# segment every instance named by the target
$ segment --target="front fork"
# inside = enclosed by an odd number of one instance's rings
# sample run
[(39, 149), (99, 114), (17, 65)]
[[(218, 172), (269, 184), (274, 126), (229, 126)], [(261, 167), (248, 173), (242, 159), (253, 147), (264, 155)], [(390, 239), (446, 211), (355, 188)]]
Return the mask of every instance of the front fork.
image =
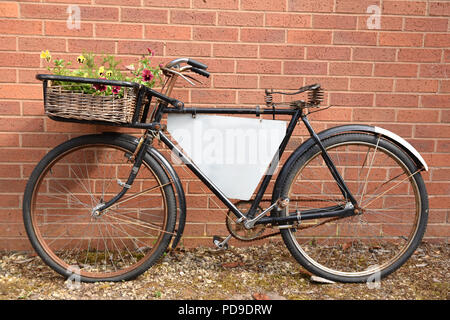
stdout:
[(128, 178), (126, 182), (123, 182), (117, 179), (117, 183), (122, 187), (122, 190), (110, 200), (104, 203), (99, 204), (93, 208), (92, 213), (93, 217), (98, 217), (102, 215), (102, 212), (113, 205), (123, 197), (131, 187), (138, 173), (141, 166), (148, 147), (153, 141), (153, 135), (149, 134), (149, 131), (147, 130), (144, 135), (140, 138), (137, 146), (133, 154), (129, 156), (129, 161), (133, 163), (134, 162), (133, 166), (131, 170)]

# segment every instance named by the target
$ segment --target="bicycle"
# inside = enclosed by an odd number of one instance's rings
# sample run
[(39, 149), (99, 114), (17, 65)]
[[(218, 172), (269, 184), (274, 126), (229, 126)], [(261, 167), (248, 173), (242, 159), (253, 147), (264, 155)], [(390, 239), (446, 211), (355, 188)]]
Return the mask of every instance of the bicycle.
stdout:
[[(131, 121), (118, 123), (51, 114), (47, 114), (52, 120), (111, 125), (143, 129), (144, 133), (140, 138), (120, 133), (105, 133), (80, 136), (58, 145), (37, 164), (26, 186), (23, 202), (23, 215), (26, 231), (35, 251), (53, 270), (68, 278), (77, 272), (82, 282), (132, 280), (156, 263), (167, 250), (176, 248), (183, 233), (186, 220), (186, 200), (182, 182), (171, 163), (151, 144), (158, 139), (189, 168), (227, 208), (226, 225), (230, 233), (225, 239), (214, 235), (213, 241), (217, 248), (226, 249), (231, 238), (247, 242), (279, 234), (293, 257), (310, 272), (332, 281), (345, 282), (366, 282), (377, 273), (380, 279), (395, 271), (411, 256), (420, 243), (425, 231), (428, 217), (428, 198), (421, 171), (428, 170), (427, 164), (416, 150), (398, 135), (378, 127), (359, 124), (341, 125), (316, 133), (308, 120), (309, 113), (320, 111), (324, 92), (318, 84), (303, 87), (294, 92), (265, 90), (266, 107), (244, 108), (186, 108), (184, 103), (169, 96), (179, 77), (193, 84), (196, 80), (189, 71), (208, 78), (207, 65), (188, 58), (178, 58), (162, 67), (165, 78), (161, 93), (135, 83), (48, 75), (36, 75), (43, 82), (45, 107), (50, 97), (47, 91), (52, 80), (121, 86), (136, 91), (135, 109)], [(167, 135), (167, 126), (162, 123), (163, 115), (187, 115), (194, 118), (203, 114), (242, 115), (282, 115), (290, 117), (287, 127), (267, 170), (262, 176), (253, 198), (233, 202)], [(262, 208), (261, 203), (276, 168), (296, 126), (301, 121), (311, 135), (289, 157), (282, 166), (274, 183), (270, 206)], [(307, 99), (281, 103), (273, 103), (274, 94), (294, 96), (307, 93)], [(276, 232), (263, 234), (269, 227)]]

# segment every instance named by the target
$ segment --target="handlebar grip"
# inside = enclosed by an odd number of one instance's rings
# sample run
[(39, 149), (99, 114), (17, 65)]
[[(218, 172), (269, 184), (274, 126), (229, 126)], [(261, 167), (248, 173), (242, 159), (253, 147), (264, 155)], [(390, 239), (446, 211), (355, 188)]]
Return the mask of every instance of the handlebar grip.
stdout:
[(204, 70), (194, 67), (193, 67), (190, 69), (193, 73), (194, 72), (207, 78), (209, 78), (210, 74), (210, 73)]
[(189, 58), (187, 62), (187, 64), (188, 64), (195, 68), (206, 70), (208, 67), (208, 66), (195, 60)]

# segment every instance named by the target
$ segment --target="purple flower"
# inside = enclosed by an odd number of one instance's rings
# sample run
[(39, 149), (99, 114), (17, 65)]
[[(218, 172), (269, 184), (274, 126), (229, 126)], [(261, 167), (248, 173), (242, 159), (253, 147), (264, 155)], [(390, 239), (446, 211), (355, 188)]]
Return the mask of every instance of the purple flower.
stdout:
[[(104, 84), (96, 83), (98, 84), (93, 84), (93, 88), (98, 91), (102, 92), (106, 90), (106, 86)], [(102, 79), (107, 79), (105, 78), (99, 78)]]
[(150, 70), (146, 69), (144, 69), (142, 73), (143, 80), (147, 82), (151, 81), (153, 78), (154, 77)]
[(114, 94), (118, 94), (120, 92), (121, 88), (120, 86), (113, 86), (112, 89), (112, 93)]
[(152, 56), (154, 55), (154, 51), (149, 48), (147, 48), (149, 54)]

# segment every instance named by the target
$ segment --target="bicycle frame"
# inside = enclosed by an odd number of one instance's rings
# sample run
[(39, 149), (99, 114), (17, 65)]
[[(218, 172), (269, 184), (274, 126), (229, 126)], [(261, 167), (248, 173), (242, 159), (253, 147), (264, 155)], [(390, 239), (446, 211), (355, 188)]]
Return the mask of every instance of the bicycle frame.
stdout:
[[(277, 217), (258, 217), (260, 218), (252, 223), (257, 224), (274, 224), (287, 223), (301, 220), (305, 220), (329, 217), (340, 217), (349, 216), (355, 214), (354, 209), (357, 203), (331, 160), (317, 135), (314, 131), (309, 122), (307, 116), (302, 109), (294, 109), (252, 108), (188, 108), (178, 109), (163, 107), (159, 111), (157, 118), (158, 121), (164, 114), (170, 113), (207, 114), (253, 114), (257, 116), (264, 114), (281, 115), (290, 115), (291, 117), (284, 137), (278, 148), (278, 154), (274, 156), (267, 171), (265, 172), (273, 172), (270, 168), (275, 168), (284, 151), (298, 121), (301, 119), (316, 142), (321, 149), (324, 160), (344, 196), (350, 201), (351, 205), (345, 207), (337, 206), (332, 207), (293, 213), (284, 218)], [(211, 191), (241, 220), (253, 219), (260, 203), (273, 175), (269, 173), (265, 175), (262, 181), (250, 208), (246, 216), (235, 206), (207, 176), (203, 174), (200, 170), (163, 132), (159, 132), (159, 137), (162, 142), (183, 161), (183, 162), (208, 188)], [(263, 212), (267, 212), (271, 208), (275, 207), (275, 202), (274, 204)]]

